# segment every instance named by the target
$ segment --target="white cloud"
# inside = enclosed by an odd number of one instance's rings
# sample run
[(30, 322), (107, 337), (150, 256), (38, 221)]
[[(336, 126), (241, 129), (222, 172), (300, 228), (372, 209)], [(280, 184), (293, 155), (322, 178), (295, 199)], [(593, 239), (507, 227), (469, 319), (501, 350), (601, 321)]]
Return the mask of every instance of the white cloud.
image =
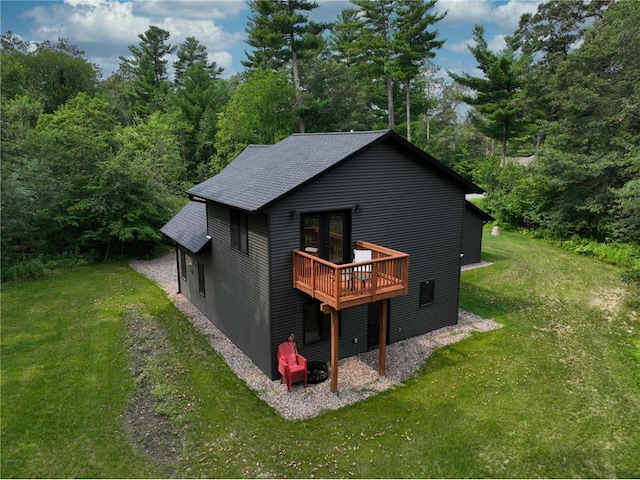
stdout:
[[(214, 1), (208, 0), (144, 0), (134, 2), (133, 14), (138, 15), (145, 16), (156, 19), (174, 16), (178, 10), (181, 17), (187, 19), (218, 20), (236, 18), (243, 10), (248, 10), (248, 6), (245, 2), (237, 0), (218, 0)], [(73, 0), (76, 1), (100, 1), (98, 0)]]
[(470, 53), (468, 49), (469, 46), (474, 44), (474, 42), (471, 38), (457, 42), (453, 43), (446, 42), (444, 46), (445, 49), (458, 53), (464, 54), (468, 54)]
[(97, 56), (89, 55), (87, 57), (90, 62), (99, 65), (101, 70), (102, 75), (102, 79), (106, 79), (108, 77), (114, 72), (118, 70), (119, 66), (119, 60), (117, 56)]
[(348, 8), (354, 9), (358, 7), (346, 0), (317, 0), (318, 8), (309, 12), (309, 18), (315, 21), (324, 22), (334, 22), (343, 9)]
[(466, 0), (439, 0), (434, 9), (442, 14), (445, 10), (448, 12), (445, 18), (438, 24), (444, 26), (457, 26), (478, 23), (482, 23), (490, 17), (492, 3), (490, 1), (482, 0), (476, 0), (472, 1)]
[(170, 32), (171, 36), (169, 42), (173, 45), (177, 45), (185, 40), (187, 36), (193, 36), (206, 46), (209, 56), (228, 71), (233, 61), (232, 48), (241, 42), (245, 35), (243, 29), (237, 32), (226, 30), (213, 19), (217, 18), (237, 16), (246, 6), (245, 2), (231, 1), (206, 2), (202, 1), (169, 1), (147, 0), (121, 2), (116, 0), (65, 0), (65, 4), (54, 4), (50, 6), (41, 6), (30, 9), (25, 15), (32, 19), (32, 30), (39, 40), (48, 39), (54, 41), (59, 37), (65, 37), (85, 51), (90, 60), (99, 64), (105, 77), (117, 69), (117, 56), (127, 52), (127, 46), (139, 43), (138, 35), (143, 33), (153, 24)]
[(238, 72), (230, 72), (232, 65), (233, 60), (233, 56), (230, 52), (226, 51), (218, 51), (209, 55), (210, 61), (215, 61), (218, 67), (223, 67), (225, 70), (224, 74), (232, 74)]
[(519, 21), (521, 16), (526, 13), (536, 13), (538, 5), (544, 0), (511, 0), (507, 3), (496, 7), (491, 13), (491, 19), (497, 23), (500, 28), (510, 34), (518, 27)]
[(502, 34), (498, 34), (487, 40), (487, 46), (490, 51), (497, 53), (502, 50), (506, 48), (506, 35)]
[[(30, 21), (30, 40), (55, 42), (58, 37), (64, 37), (84, 51), (90, 60), (100, 65), (106, 78), (117, 68), (118, 56), (128, 54), (127, 46), (139, 43), (138, 35), (144, 33), (152, 24), (171, 32), (170, 44), (176, 45), (184, 41), (187, 36), (193, 36), (206, 46), (210, 58), (225, 68), (225, 77), (241, 69), (239, 62), (249, 48), (242, 43), (245, 38), (246, 16), (249, 12), (247, 1), (235, 0), (64, 0), (64, 3), (51, 3), (28, 9), (22, 16)], [(474, 63), (467, 47), (473, 23), (485, 24), (489, 47), (495, 52), (505, 47), (504, 35), (512, 34), (522, 13), (535, 11), (540, 0), (513, 0), (496, 3), (490, 0), (439, 0), (434, 9), (442, 13), (448, 10), (448, 15), (436, 26), (447, 41), (438, 59), (444, 65), (451, 64), (452, 58), (460, 58), (470, 65)], [(319, 0), (320, 8), (310, 12), (308, 16), (317, 21), (334, 20), (342, 8), (355, 6), (345, 0)]]
[(441, 11), (448, 10), (448, 14), (438, 25), (445, 27), (454, 27), (459, 26), (470, 27), (477, 23), (483, 25), (489, 30), (488, 24), (494, 24), (502, 35), (511, 35), (518, 26), (521, 15), (528, 13), (536, 13), (538, 5), (544, 0), (511, 0), (506, 3), (498, 4), (488, 0), (439, 0), (435, 8)]
[(179, 17), (168, 17), (161, 22), (157, 23), (158, 26), (170, 32), (172, 36), (170, 40), (172, 44), (177, 44), (185, 39), (189, 36), (193, 36), (198, 39), (201, 43), (207, 46), (209, 52), (226, 48), (245, 37), (244, 32), (239, 32), (233, 33), (225, 31), (222, 27), (210, 21), (202, 20), (195, 21)]
[(490, 0), (438, 0), (436, 6), (436, 10), (443, 12), (448, 9), (448, 15), (442, 20), (441, 25), (445, 26), (472, 25), (476, 23), (485, 24), (494, 22), (502, 32), (510, 34), (517, 28), (521, 16), (526, 13), (535, 13), (539, 7), (537, 6), (545, 0), (509, 0), (509, 2), (498, 5)]
[(70, 5), (70, 6), (75, 7), (79, 5), (85, 5), (96, 6), (102, 3), (104, 3), (104, 0), (64, 0), (63, 4), (64, 3)]
[(482, 78), (486, 78), (485, 74), (483, 71), (476, 67), (475, 67), (470, 71), (467, 70), (467, 72), (473, 77)]
[[(474, 46), (476, 42), (472, 39), (468, 39), (453, 43), (445, 43), (445, 48), (453, 52), (461, 54), (467, 54), (472, 55), (469, 51), (469, 46)], [(506, 47), (506, 35), (502, 34), (499, 34), (492, 37), (487, 40), (487, 46), (490, 51), (497, 53)]]
[(112, 44), (130, 43), (136, 39), (137, 34), (143, 32), (149, 26), (149, 18), (132, 16), (132, 2), (122, 3), (115, 1), (101, 1), (71, 0), (64, 4), (55, 4), (49, 7), (37, 7), (28, 11), (25, 15), (32, 18), (32, 29), (40, 38), (55, 40), (57, 36), (67, 37), (78, 43), (100, 43), (105, 45)]

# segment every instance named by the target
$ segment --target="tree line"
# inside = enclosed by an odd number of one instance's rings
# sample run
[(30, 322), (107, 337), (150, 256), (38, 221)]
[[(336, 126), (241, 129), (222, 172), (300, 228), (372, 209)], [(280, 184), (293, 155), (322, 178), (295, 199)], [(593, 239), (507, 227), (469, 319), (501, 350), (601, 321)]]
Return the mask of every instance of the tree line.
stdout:
[[(64, 39), (31, 45), (7, 31), (2, 37), (1, 66), (2, 168), (2, 268), (4, 277), (39, 269), (48, 261), (94, 260), (153, 252), (163, 241), (157, 229), (185, 202), (184, 190), (220, 171), (249, 144), (272, 144), (295, 132), (345, 131), (391, 128), (488, 190), (486, 207), (502, 223), (545, 231), (560, 237), (575, 236), (603, 241), (640, 243), (640, 59), (640, 10), (638, 2), (568, 2), (552, 0), (539, 6), (537, 13), (525, 15), (500, 52), (490, 51), (481, 25), (475, 25), (470, 49), (483, 76), (448, 73), (453, 82), (445, 82), (436, 65), (437, 52), (445, 44), (436, 27), (448, 12), (438, 10), (437, 0), (352, 0), (332, 24), (313, 22), (307, 17), (318, 5), (310, 0), (251, 0), (245, 71), (226, 79), (205, 48), (194, 36), (172, 46), (169, 32), (151, 25), (120, 59), (118, 71), (104, 80), (82, 51)], [(524, 167), (513, 157), (536, 158)]]

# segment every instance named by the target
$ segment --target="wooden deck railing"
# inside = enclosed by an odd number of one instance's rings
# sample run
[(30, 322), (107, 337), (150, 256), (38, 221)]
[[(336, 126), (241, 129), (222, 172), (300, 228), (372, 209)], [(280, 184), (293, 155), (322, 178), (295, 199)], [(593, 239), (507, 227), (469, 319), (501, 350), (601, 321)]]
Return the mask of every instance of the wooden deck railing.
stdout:
[(293, 279), (294, 287), (327, 304), (338, 310), (349, 307), (408, 294), (408, 254), (363, 241), (356, 241), (356, 249), (372, 250), (372, 259), (368, 261), (338, 265), (298, 250), (293, 251)]

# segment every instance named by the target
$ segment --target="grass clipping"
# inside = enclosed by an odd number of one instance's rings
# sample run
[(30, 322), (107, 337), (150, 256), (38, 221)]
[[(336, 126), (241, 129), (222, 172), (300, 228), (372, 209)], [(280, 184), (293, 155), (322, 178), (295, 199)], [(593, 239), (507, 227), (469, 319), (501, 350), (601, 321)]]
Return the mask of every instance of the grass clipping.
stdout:
[(183, 415), (191, 405), (174, 381), (179, 372), (170, 360), (174, 355), (173, 347), (164, 329), (156, 319), (141, 314), (134, 308), (129, 308), (125, 315), (130, 370), (134, 380), (135, 392), (124, 416), (124, 426), (131, 444), (146, 455), (161, 468), (174, 468), (183, 449), (185, 437)]

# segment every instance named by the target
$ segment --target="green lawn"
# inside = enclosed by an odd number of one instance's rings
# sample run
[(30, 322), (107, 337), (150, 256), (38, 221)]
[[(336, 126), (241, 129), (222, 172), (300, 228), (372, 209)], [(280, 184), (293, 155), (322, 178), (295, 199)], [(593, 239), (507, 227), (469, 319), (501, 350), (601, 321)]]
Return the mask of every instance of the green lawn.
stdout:
[[(485, 236), (485, 257), (495, 265), (463, 273), (461, 307), (505, 324), (503, 329), (478, 335), (436, 352), (427, 362), (421, 373), (402, 387), (347, 408), (304, 421), (284, 421), (238, 380), (159, 288), (124, 265), (116, 264), (62, 270), (47, 278), (2, 286), (1, 477), (462, 477), (640, 477), (640, 325), (635, 294), (619, 281), (618, 269), (509, 232), (497, 237)], [(143, 415), (153, 417), (149, 431), (131, 421)], [(137, 411), (133, 400), (152, 409)]]

